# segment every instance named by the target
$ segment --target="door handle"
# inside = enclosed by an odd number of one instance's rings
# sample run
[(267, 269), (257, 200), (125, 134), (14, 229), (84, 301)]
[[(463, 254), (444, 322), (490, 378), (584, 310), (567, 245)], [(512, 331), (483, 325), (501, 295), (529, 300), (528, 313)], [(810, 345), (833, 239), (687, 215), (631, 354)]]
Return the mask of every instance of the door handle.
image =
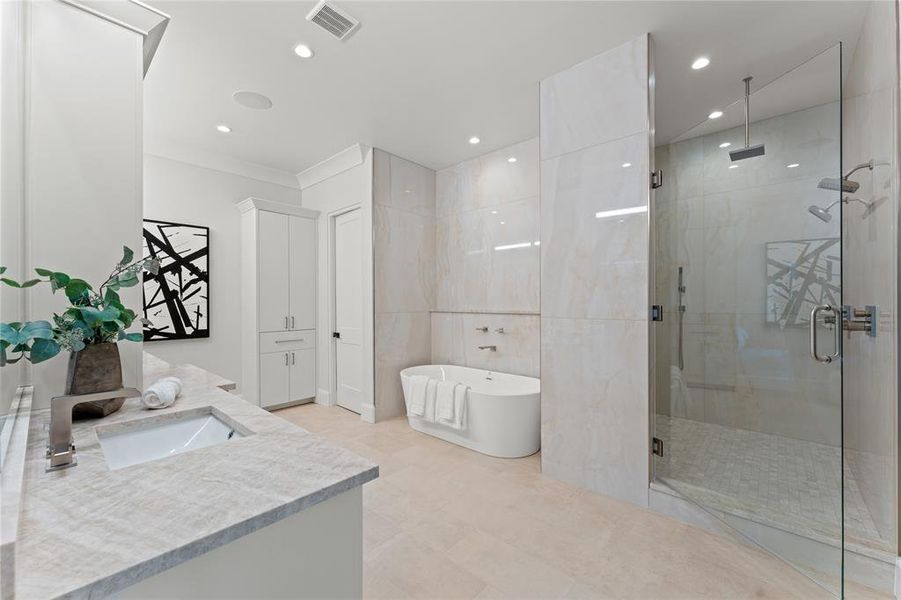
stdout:
[[(829, 305), (817, 305), (811, 310), (809, 323), (810, 331), (810, 354), (812, 358), (818, 362), (826, 364), (830, 363), (840, 356), (841, 352), (841, 346), (842, 316), (841, 311), (834, 307)], [(834, 332), (835, 350), (833, 354), (829, 355), (819, 355), (818, 350), (817, 317), (822, 312), (831, 312), (835, 321), (834, 326)]]
[(285, 353), (285, 366), (288, 366), (288, 359), (289, 361), (288, 353)]
[(340, 332), (336, 332), (338, 331), (332, 333), (333, 338), (338, 339), (342, 338)]
[(289, 317), (287, 316), (285, 316), (285, 323), (284, 327), (286, 330), (289, 329)]
[(295, 327), (295, 318), (292, 314), (291, 319), (291, 329), (294, 329)]
[(293, 351), (291, 354), (291, 363), (292, 365), (296, 364), (295, 358), (295, 354)]

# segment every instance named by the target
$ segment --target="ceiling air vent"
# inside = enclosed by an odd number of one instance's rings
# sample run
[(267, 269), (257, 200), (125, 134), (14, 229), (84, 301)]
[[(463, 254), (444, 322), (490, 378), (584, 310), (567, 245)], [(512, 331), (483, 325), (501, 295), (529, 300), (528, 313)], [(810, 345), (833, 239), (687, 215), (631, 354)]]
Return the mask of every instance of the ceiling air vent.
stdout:
[(335, 37), (340, 40), (345, 40), (358, 28), (359, 22), (333, 3), (326, 0), (320, 0), (306, 18), (306, 19), (318, 25)]

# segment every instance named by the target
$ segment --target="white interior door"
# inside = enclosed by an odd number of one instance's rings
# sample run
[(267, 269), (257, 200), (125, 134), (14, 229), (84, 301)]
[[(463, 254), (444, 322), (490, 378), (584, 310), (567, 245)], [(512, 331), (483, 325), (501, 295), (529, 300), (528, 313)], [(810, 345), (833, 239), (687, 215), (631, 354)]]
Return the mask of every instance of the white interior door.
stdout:
[(289, 248), (289, 221), (286, 215), (265, 211), (259, 211), (259, 318), (260, 332), (288, 330), (289, 320), (289, 289), (290, 271)]
[(355, 210), (335, 217), (335, 292), (336, 376), (336, 404), (357, 413), (361, 413), (362, 397), (362, 319), (363, 315), (362, 280), (362, 250), (360, 209)]

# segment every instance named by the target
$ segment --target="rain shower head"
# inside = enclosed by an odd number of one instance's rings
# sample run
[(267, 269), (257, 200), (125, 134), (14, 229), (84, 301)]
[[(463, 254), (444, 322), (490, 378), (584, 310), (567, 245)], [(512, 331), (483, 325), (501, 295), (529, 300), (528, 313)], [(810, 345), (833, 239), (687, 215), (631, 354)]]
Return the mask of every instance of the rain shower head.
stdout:
[(809, 212), (824, 222), (828, 223), (832, 220), (832, 215), (827, 208), (822, 207), (814, 205), (810, 205), (808, 208)]
[(745, 144), (744, 148), (739, 148), (729, 152), (730, 158), (733, 162), (763, 155), (765, 154), (765, 148), (764, 144), (750, 145), (750, 82), (753, 78), (749, 76), (743, 79), (745, 87), (745, 104), (744, 108), (745, 122)]
[(733, 162), (745, 159), (763, 155), (765, 154), (765, 148), (764, 144), (757, 144), (757, 145), (736, 149), (729, 152), (730, 158)]
[(839, 191), (843, 193), (854, 193), (859, 189), (860, 185), (859, 183), (846, 179), (828, 178), (822, 178), (818, 184), (817, 187), (821, 189), (833, 191)]

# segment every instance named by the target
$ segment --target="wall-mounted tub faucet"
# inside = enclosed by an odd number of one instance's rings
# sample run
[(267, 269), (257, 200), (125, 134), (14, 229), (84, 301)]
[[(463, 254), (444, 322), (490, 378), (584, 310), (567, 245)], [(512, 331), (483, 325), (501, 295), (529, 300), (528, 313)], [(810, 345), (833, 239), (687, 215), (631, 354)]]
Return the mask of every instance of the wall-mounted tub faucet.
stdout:
[(487, 326), (483, 326), (481, 327), (477, 327), (476, 330), (480, 332), (487, 333), (489, 329)]
[(504, 334), (506, 333), (504, 328), (502, 327), (495, 330), (495, 333), (500, 334)]
[(496, 345), (488, 345), (484, 346), (478, 346), (478, 349), (483, 350), (488, 350), (492, 352), (496, 352), (498, 350), (497, 349)]

